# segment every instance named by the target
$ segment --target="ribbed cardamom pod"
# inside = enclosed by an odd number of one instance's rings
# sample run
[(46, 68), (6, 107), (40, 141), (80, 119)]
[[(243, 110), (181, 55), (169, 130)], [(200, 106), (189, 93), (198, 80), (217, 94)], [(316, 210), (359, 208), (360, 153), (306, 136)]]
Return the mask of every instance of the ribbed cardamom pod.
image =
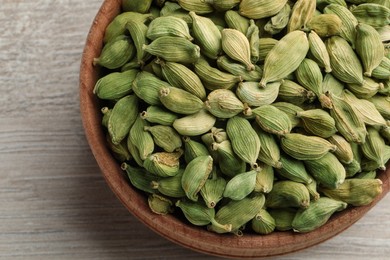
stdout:
[(337, 188), (341, 184), (343, 183), (346, 177), (346, 172), (344, 167), (337, 158), (336, 156), (329, 152), (320, 158), (316, 160), (308, 160), (304, 161), (307, 170), (312, 177), (320, 184), (325, 187), (333, 189)]
[(184, 151), (179, 151), (173, 153), (161, 152), (152, 154), (147, 157), (144, 161), (143, 166), (147, 171), (160, 177), (171, 177), (179, 174), (180, 170), (180, 162), (179, 160)]
[(149, 25), (147, 33), (147, 37), (152, 40), (155, 40), (160, 37), (167, 36), (172, 36), (181, 37), (191, 41), (193, 40), (192, 36), (190, 35), (189, 28), (187, 24), (184, 20), (177, 17), (171, 16), (161, 16), (151, 21)]
[(147, 103), (151, 105), (162, 105), (160, 100), (159, 95), (161, 89), (172, 87), (166, 82), (161, 80), (151, 73), (145, 71), (141, 71), (143, 72), (138, 73), (134, 81), (133, 80), (132, 88), (135, 94), (141, 99)]
[(222, 45), (221, 41), (222, 37), (221, 33), (218, 28), (211, 19), (205, 17), (199, 16), (194, 12), (189, 13), (193, 21), (192, 26), (192, 31), (194, 36), (201, 48), (201, 52), (206, 56), (212, 59), (217, 59), (218, 55), (222, 52)]
[(378, 165), (381, 170), (385, 170), (386, 166), (385, 165), (387, 161), (385, 157), (385, 144), (384, 140), (376, 129), (372, 127), (367, 127), (367, 133), (366, 142), (363, 144), (361, 146), (364, 156), (373, 161), (377, 162)]
[(334, 77), (332, 74), (328, 73), (324, 77), (322, 85), (323, 93), (331, 93), (331, 95), (335, 95), (335, 96), (339, 97), (343, 96), (344, 92), (343, 93), (344, 87), (344, 83), (343, 83)]
[(337, 148), (334, 154), (339, 160), (341, 163), (345, 164), (349, 164), (353, 161), (354, 157), (351, 145), (344, 137), (335, 134), (328, 138), (327, 140), (331, 143), (337, 146)]
[(342, 21), (340, 36), (344, 38), (347, 41), (352, 44), (352, 47), (355, 48), (356, 30), (356, 26), (358, 25), (358, 21), (355, 16), (351, 13), (347, 7), (348, 6), (343, 6), (336, 3), (333, 3), (326, 6), (323, 11), (326, 14), (334, 14), (338, 16)]
[(234, 87), (237, 83), (242, 81), (241, 76), (235, 76), (231, 74), (223, 72), (215, 68), (210, 66), (208, 62), (205, 59), (201, 58), (195, 63), (195, 73), (199, 76), (203, 83), (206, 88), (210, 90), (221, 89), (230, 89)]
[(200, 47), (194, 44), (188, 40), (184, 38), (180, 37), (166, 36), (162, 36), (153, 41), (148, 45), (144, 45), (143, 48), (146, 52), (161, 58), (167, 61), (183, 63), (194, 63), (199, 59), (200, 55)]
[(262, 162), (275, 168), (281, 168), (282, 164), (280, 160), (280, 150), (275, 138), (273, 135), (262, 130), (257, 124), (253, 124), (253, 128), (256, 132), (260, 140), (261, 146), (260, 153), (259, 151), (258, 159)]
[(271, 17), (264, 27), (264, 30), (272, 35), (280, 33), (288, 24), (289, 22), (291, 12), (291, 8), (289, 4), (287, 3), (275, 16)]
[(313, 102), (316, 98), (316, 96), (312, 91), (308, 90), (307, 90), (293, 81), (289, 80), (285, 79), (287, 80), (283, 80), (282, 84), (281, 84), (279, 89), (278, 98), (282, 101), (288, 102), (296, 105), (300, 105), (304, 103), (309, 103)]
[(217, 204), (223, 197), (223, 193), (225, 189), (227, 183), (225, 179), (221, 177), (219, 177), (216, 173), (216, 171), (213, 171), (211, 179), (207, 179), (205, 184), (200, 191), (200, 193), (208, 208), (214, 208)]
[(273, 38), (260, 38), (259, 41), (259, 61), (263, 61), (265, 60), (267, 55), (278, 42), (279, 41)]
[(259, 66), (255, 65), (255, 70), (249, 71), (247, 71), (245, 65), (238, 63), (237, 63), (226, 56), (224, 55), (225, 56), (220, 56), (217, 60), (217, 64), (219, 68), (226, 71), (231, 74), (235, 76), (241, 76), (243, 80), (248, 81), (258, 81), (261, 79), (262, 75), (262, 70)]
[(199, 156), (202, 156), (209, 155), (208, 149), (207, 149), (205, 145), (199, 142), (193, 140), (189, 137), (188, 136), (184, 136), (183, 138), (184, 146), (184, 157), (186, 162), (188, 163), (194, 159)]
[(343, 210), (347, 207), (347, 203), (339, 201), (324, 197), (320, 197), (317, 201), (313, 201), (307, 209), (303, 210), (299, 210), (295, 216), (292, 225), (294, 232), (309, 232), (316, 229), (325, 224), (334, 212)]
[(203, 0), (206, 2), (210, 4), (214, 7), (215, 10), (220, 11), (227, 11), (234, 8), (236, 6), (242, 1), (240, 0)]
[(111, 140), (111, 138), (108, 133), (106, 136), (106, 138), (107, 144), (114, 157), (119, 161), (122, 162), (128, 161), (132, 159), (132, 157), (128, 149), (125, 141), (122, 141), (122, 142), (118, 144), (114, 144)]
[(148, 205), (152, 212), (161, 215), (166, 215), (173, 212), (173, 204), (171, 200), (164, 197), (160, 195), (156, 194), (150, 194), (148, 198)]
[(384, 86), (384, 88), (383, 89), (379, 89), (378, 93), (381, 93), (379, 94), (390, 96), (390, 80), (385, 81), (383, 82)]
[(341, 33), (342, 21), (337, 15), (333, 14), (322, 14), (315, 16), (311, 19), (307, 25), (307, 26), (310, 30), (314, 30), (320, 37), (328, 37), (338, 35)]
[(304, 59), (308, 52), (309, 48), (309, 44), (308, 39), (305, 32), (299, 31), (293, 31), (284, 36), (271, 50), (268, 54), (265, 60), (262, 80), (260, 82), (260, 86), (265, 87), (268, 82), (279, 81), (283, 79), (296, 70)]
[(144, 127), (144, 129), (152, 134), (155, 144), (163, 149), (164, 151), (169, 152), (174, 152), (174, 151), (182, 146), (182, 143), (180, 135), (170, 126), (159, 125), (156, 125), (152, 126), (148, 126)]
[(284, 208), (280, 209), (269, 209), (268, 211), (275, 221), (275, 225), (276, 225), (275, 229), (279, 231), (285, 231), (292, 230), (292, 223), (297, 211), (296, 209), (292, 208)]
[(297, 113), (297, 117), (302, 119), (303, 125), (305, 130), (312, 134), (323, 138), (327, 138), (335, 134), (337, 131), (335, 124), (335, 120), (329, 115), (329, 113), (324, 110), (320, 109), (313, 109), (309, 110), (303, 111)]
[(172, 126), (173, 126), (178, 133), (184, 136), (194, 136), (201, 135), (209, 131), (214, 125), (216, 121), (216, 118), (204, 109), (200, 109), (197, 113), (186, 116), (175, 120)]
[(386, 120), (390, 120), (390, 97), (383, 96), (379, 95), (375, 95), (369, 99), (368, 100), (374, 104), (376, 108), (380, 113)]
[(354, 178), (359, 179), (367, 179), (372, 180), (376, 178), (377, 174), (378, 173), (374, 170), (372, 171), (368, 171), (359, 173), (354, 176)]
[(219, 118), (230, 118), (244, 111), (244, 105), (236, 96), (231, 90), (223, 89), (217, 89), (209, 93), (205, 102), (205, 106), (208, 111), (215, 116)]
[(233, 29), (223, 29), (221, 35), (222, 33), (222, 49), (228, 56), (234, 60), (238, 61), (246, 66), (248, 71), (254, 70), (255, 68), (251, 61), (251, 56), (250, 45), (248, 40), (244, 34), (237, 30)]
[(387, 7), (382, 5), (371, 3), (364, 3), (350, 9), (353, 14), (361, 24), (364, 24), (369, 25), (375, 28), (380, 28), (389, 25), (390, 21), (390, 9)]
[(166, 1), (164, 5), (161, 9), (160, 11), (160, 15), (161, 17), (172, 16), (182, 19), (188, 24), (192, 24), (192, 20), (187, 11), (182, 8), (179, 4), (167, 1)]
[(260, 210), (252, 220), (251, 222), (251, 226), (253, 230), (257, 233), (264, 235), (270, 234), (274, 231), (276, 226), (274, 218), (264, 209), (260, 209)]
[(138, 149), (132, 142), (129, 134), (127, 138), (127, 142), (126, 142), (128, 150), (129, 151), (131, 155), (133, 160), (138, 166), (143, 167), (143, 159), (141, 159), (141, 157), (140, 153)]
[(358, 113), (354, 107), (342, 98), (339, 98), (333, 95), (331, 97), (333, 105), (333, 109), (330, 110), (330, 115), (334, 118), (336, 123), (336, 127), (346, 140), (350, 142), (364, 143), (366, 135), (366, 130), (364, 122), (362, 118), (358, 114)]
[(291, 17), (288, 24), (287, 31), (290, 32), (295, 30), (299, 30), (303, 28), (306, 28), (307, 23), (313, 18), (313, 15), (316, 9), (316, 0), (298, 0), (293, 6), (292, 10)]
[(212, 6), (210, 4), (203, 0), (177, 0), (178, 4), (184, 9), (188, 11), (192, 11), (198, 14), (203, 14), (212, 13), (214, 10)]
[(290, 207), (307, 208), (310, 204), (310, 195), (306, 187), (302, 183), (298, 183), (293, 181), (285, 180), (287, 181), (279, 181), (275, 182), (273, 188), (266, 198), (266, 204), (267, 208), (283, 208)]
[(252, 18), (250, 21), (250, 25), (246, 34), (246, 36), (249, 42), (250, 50), (251, 62), (252, 64), (256, 64), (258, 62), (259, 58), (259, 34), (260, 34), (258, 26), (256, 25), (254, 20)]
[(249, 195), (254, 189), (256, 182), (256, 180), (257, 170), (251, 170), (251, 171), (240, 173), (235, 176), (227, 182), (223, 195), (225, 198), (229, 198), (233, 200), (241, 200)]
[(226, 131), (232, 144), (233, 149), (236, 154), (240, 158), (244, 161), (250, 164), (252, 168), (257, 168), (258, 166), (256, 162), (260, 149), (261, 144), (259, 138), (257, 134), (252, 127), (247, 119), (236, 116), (229, 119), (226, 127)]
[(130, 130), (129, 135), (129, 141), (138, 149), (139, 153), (139, 157), (143, 160), (145, 160), (148, 156), (152, 154), (154, 150), (154, 142), (152, 137), (150, 133), (144, 130), (144, 127), (149, 125), (148, 123), (139, 116), (138, 116)]
[(356, 54), (351, 47), (348, 42), (341, 37), (337, 36), (334, 36), (327, 39), (326, 42), (327, 49), (330, 56), (331, 65), (332, 69), (332, 74), (337, 78), (342, 81), (346, 83), (357, 84), (363, 84), (363, 69), (360, 61)]
[(135, 57), (129, 61), (124, 65), (121, 68), (121, 72), (124, 72), (128, 70), (137, 70), (141, 68), (141, 66), (138, 62), (137, 58)]
[(269, 133), (279, 135), (284, 135), (290, 132), (292, 128), (291, 122), (287, 114), (275, 107), (271, 105), (263, 105), (263, 106), (253, 109), (252, 112), (256, 117), (256, 121), (263, 130)]
[(143, 14), (136, 12), (123, 12), (115, 17), (111, 23), (107, 26), (104, 37), (104, 43), (110, 42), (111, 41), (115, 38), (119, 36), (124, 35), (126, 31), (126, 25), (128, 21), (136, 21), (144, 23), (149, 20), (150, 20), (154, 19), (152, 14)]
[(147, 120), (148, 122), (167, 126), (171, 126), (173, 123), (178, 117), (178, 115), (160, 107), (161, 106), (149, 106), (147, 109), (140, 114), (141, 118)]
[(250, 20), (245, 17), (241, 16), (238, 12), (233, 10), (230, 10), (225, 13), (225, 20), (229, 28), (238, 30), (239, 31), (246, 35), (247, 32), (250, 25)]
[(130, 11), (141, 13), (145, 13), (149, 11), (150, 8), (153, 1), (154, 0), (122, 0), (122, 6), (123, 10), (127, 12)]
[(317, 160), (321, 158), (326, 155), (330, 151), (334, 151), (338, 148), (326, 140), (320, 137), (314, 136), (308, 136), (296, 133), (291, 133), (283, 136), (281, 140), (281, 146), (284, 151), (289, 155), (294, 158), (298, 160)]
[(146, 59), (147, 60), (150, 56), (150, 55), (144, 51), (143, 46), (144, 44), (148, 44), (149, 42), (146, 36), (147, 35), (148, 27), (144, 23), (135, 21), (129, 21), (126, 25), (126, 29), (128, 30), (133, 41), (134, 45), (136, 49), (136, 55), (138, 63), (142, 65), (144, 64)]
[(134, 167), (126, 163), (122, 163), (121, 167), (126, 173), (132, 185), (138, 189), (148, 193), (153, 193), (157, 192), (155, 190), (151, 188), (150, 184), (152, 181), (156, 181), (160, 178), (156, 176), (151, 174), (144, 169), (145, 168), (140, 168)]
[(324, 68), (326, 73), (330, 73), (332, 70), (330, 63), (330, 59), (329, 54), (326, 48), (326, 46), (322, 39), (320, 37), (315, 31), (311, 31), (308, 35), (309, 45), (310, 54), (311, 54), (320, 66)]
[(319, 199), (322, 196), (318, 193), (317, 189), (317, 185), (318, 186), (316, 181), (313, 179), (314, 180), (310, 183), (305, 185), (309, 192), (311, 199), (311, 200), (315, 201)]
[(164, 77), (172, 86), (184, 89), (185, 90), (203, 100), (206, 98), (206, 92), (204, 87), (199, 77), (191, 70), (185, 66), (181, 64), (172, 62), (168, 62), (160, 61), (160, 64), (162, 69), (162, 73)]
[[(247, 197), (241, 200), (236, 201), (232, 200), (224, 206), (220, 208), (217, 212), (215, 216), (215, 223), (210, 226), (208, 226), (208, 230), (218, 233), (224, 233), (229, 232), (240, 233), (240, 228), (254, 217), (263, 206), (265, 202), (265, 198), (263, 194), (259, 194), (252, 197)], [(217, 223), (224, 226), (228, 225), (231, 226), (231, 231), (226, 231), (215, 225)]]
[(246, 81), (247, 82), (242, 82), (238, 84), (236, 91), (237, 97), (243, 102), (249, 105), (249, 106), (253, 106), (257, 107), (265, 105), (269, 105), (277, 99), (281, 82), (268, 83), (265, 88), (259, 88), (258, 82), (254, 82)]
[(260, 164), (260, 166), (261, 170), (257, 172), (256, 179), (256, 184), (254, 190), (255, 192), (268, 193), (273, 189), (274, 177), (274, 171), (273, 167), (270, 166), (265, 164)]
[(327, 197), (347, 203), (353, 206), (362, 206), (370, 204), (378, 195), (382, 193), (382, 181), (379, 179), (360, 179), (355, 178), (351, 179), (348, 179), (336, 189), (321, 188), (321, 192), (323, 192)]
[(286, 179), (300, 183), (306, 184), (310, 184), (313, 180), (309, 174), (308, 174), (302, 161), (296, 160), (285, 154), (281, 154), (280, 159), (280, 161), (282, 165), (282, 167), (278, 169), (276, 169), (276, 172), (281, 176)]
[(139, 71), (137, 70), (130, 70), (123, 72), (114, 72), (107, 75), (99, 79), (96, 83), (94, 88), (93, 93), (97, 95), (100, 99), (115, 100), (119, 99), (132, 92), (132, 84), (135, 78)]
[(107, 125), (108, 131), (111, 137), (112, 142), (115, 144), (119, 144), (129, 133), (130, 129), (136, 120), (138, 113), (138, 98), (134, 95), (129, 95), (122, 98), (117, 102), (115, 104), (111, 112)]
[(378, 67), (375, 68), (372, 72), (372, 77), (377, 78), (375, 79), (389, 80), (390, 78), (390, 59), (385, 56), (382, 59), (382, 60)]
[(233, 177), (240, 173), (244, 172), (246, 168), (246, 164), (243, 160), (239, 158), (233, 150), (230, 140), (226, 140), (220, 143), (215, 142), (211, 144), (211, 148), (212, 150), (217, 152), (219, 166), (222, 173), (229, 177)]
[(239, 6), (239, 13), (244, 16), (253, 19), (259, 19), (263, 18), (270, 17), (276, 14), (284, 7), (287, 2), (287, 0), (280, 0), (276, 1), (268, 0), (242, 0)]
[(184, 169), (180, 169), (179, 173), (177, 175), (170, 177), (161, 178), (150, 183), (152, 189), (157, 190), (163, 195), (175, 198), (180, 198), (185, 197), (185, 193), (181, 185), (181, 180)]
[(363, 157), (361, 149), (359, 144), (351, 142), (350, 144), (352, 149), (353, 155), (353, 159), (351, 163), (346, 165), (344, 165), (346, 170), (346, 177), (348, 178), (353, 176), (359, 172), (363, 171), (362, 170), (361, 165), (362, 157)]
[(212, 208), (208, 208), (204, 205), (202, 203), (189, 201), (187, 200), (179, 200), (176, 202), (176, 206), (180, 208), (184, 214), (184, 215), (188, 221), (197, 226), (203, 226), (208, 225), (215, 216), (215, 210)]
[(281, 111), (285, 113), (288, 117), (290, 121), (291, 125), (291, 128), (301, 125), (301, 119), (297, 117), (296, 118), (296, 113), (304, 110), (300, 107), (291, 103), (285, 102), (276, 102), (271, 105), (277, 108)]
[[(364, 76), (371, 77), (372, 72), (375, 68), (379, 66), (384, 56), (384, 47), (381, 38), (379, 34), (372, 26), (366, 24), (358, 24), (356, 28), (357, 32), (355, 44), (356, 48), (356, 52), (357, 52), (362, 62), (364, 69)], [(389, 22), (390, 20), (390, 9), (389, 11)]]
[(121, 35), (116, 37), (109, 42), (105, 44), (101, 52), (99, 57), (93, 59), (93, 65), (99, 65), (105, 67), (109, 69), (116, 69), (121, 67), (134, 57), (136, 52), (135, 48), (130, 38), (124, 35)]
[(188, 163), (184, 171), (182, 178), (182, 186), (188, 198), (193, 201), (198, 201), (198, 194), (201, 189), (204, 185), (210, 174), (212, 170), (213, 164), (213, 160), (211, 156), (207, 155), (208, 156), (200, 156), (194, 159)]
[(190, 115), (199, 112), (203, 107), (203, 103), (201, 99), (190, 93), (184, 90), (178, 88), (172, 87), (167, 88), (162, 88), (159, 94), (161, 103), (169, 110), (176, 113)]

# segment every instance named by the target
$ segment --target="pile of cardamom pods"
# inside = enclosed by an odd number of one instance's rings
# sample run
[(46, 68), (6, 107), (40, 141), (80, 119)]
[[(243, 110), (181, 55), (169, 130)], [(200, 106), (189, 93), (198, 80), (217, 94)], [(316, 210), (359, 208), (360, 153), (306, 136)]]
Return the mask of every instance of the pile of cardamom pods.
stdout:
[(240, 235), (244, 232), (268, 234), (275, 230), (284, 231), (309, 232), (325, 224), (334, 213), (350, 206), (369, 205), (382, 191), (382, 183), (376, 176), (378, 170), (384, 170), (390, 157), (390, 0), (384, 0), (161, 0), (122, 0), (123, 11), (107, 27), (100, 57), (96, 57), (92, 63), (102, 68), (102, 75), (94, 89), (102, 108), (102, 124), (107, 137), (107, 144), (133, 186), (145, 193), (151, 210), (158, 214), (174, 213), (178, 218), (217, 233), (232, 233)]

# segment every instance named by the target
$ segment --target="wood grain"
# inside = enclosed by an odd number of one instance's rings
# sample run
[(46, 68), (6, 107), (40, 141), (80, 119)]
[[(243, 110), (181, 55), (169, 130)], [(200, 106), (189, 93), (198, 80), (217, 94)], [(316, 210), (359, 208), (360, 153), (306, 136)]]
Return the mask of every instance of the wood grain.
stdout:
[[(88, 31), (101, 4), (101, 0), (82, 1), (74, 0), (35, 0), (1, 0), (0, 9), (0, 120), (0, 259), (202, 259), (215, 259), (178, 246), (154, 233), (129, 214), (107, 186), (85, 139), (80, 117), (78, 93), (78, 78), (81, 55)], [(340, 235), (319, 245), (303, 251), (272, 259), (387, 259), (390, 254), (390, 196), (387, 196), (361, 220)]]

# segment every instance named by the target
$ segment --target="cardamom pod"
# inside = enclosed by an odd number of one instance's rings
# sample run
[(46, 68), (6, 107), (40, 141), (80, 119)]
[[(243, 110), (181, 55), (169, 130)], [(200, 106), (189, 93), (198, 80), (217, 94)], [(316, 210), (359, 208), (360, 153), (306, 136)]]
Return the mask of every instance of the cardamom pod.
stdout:
[(266, 204), (267, 208), (283, 208), (290, 207), (307, 208), (310, 204), (310, 195), (306, 187), (302, 183), (298, 183), (293, 181), (285, 180), (287, 181), (279, 181), (275, 182), (272, 190), (268, 194), (266, 198)]
[(256, 117), (256, 121), (261, 128), (265, 131), (269, 133), (278, 135), (282, 135), (282, 136), (287, 134), (291, 131), (292, 127), (291, 122), (287, 114), (280, 110), (274, 106), (270, 105), (263, 105), (252, 110), (252, 112)]
[(261, 148), (258, 156), (258, 160), (262, 162), (275, 168), (281, 168), (282, 164), (280, 160), (280, 150), (275, 138), (273, 135), (262, 130), (257, 124), (253, 124), (253, 128), (256, 132), (260, 140), (261, 146)]
[(314, 17), (308, 22), (307, 27), (311, 30), (315, 31), (320, 37), (328, 37), (338, 35), (341, 33), (342, 23), (342, 21), (337, 15), (329, 13), (331, 14), (321, 14)]
[(178, 117), (178, 115), (169, 111), (158, 106), (149, 106), (147, 109), (140, 114), (141, 118), (151, 123), (159, 124), (160, 125), (171, 126), (173, 123)]
[(107, 75), (99, 79), (96, 83), (94, 88), (93, 93), (97, 95), (100, 99), (115, 100), (119, 99), (131, 93), (132, 91), (132, 84), (135, 78), (139, 71), (134, 69), (122, 72), (114, 72)]
[(327, 140), (331, 143), (337, 146), (337, 148), (334, 154), (342, 164), (349, 164), (353, 161), (354, 157), (354, 156), (351, 145), (344, 137), (335, 134), (328, 138)]
[(171, 177), (179, 174), (180, 170), (180, 162), (179, 160), (184, 151), (179, 151), (173, 153), (161, 152), (155, 153), (148, 156), (144, 161), (143, 166), (147, 171), (160, 177)]
[(155, 144), (163, 149), (164, 151), (169, 152), (173, 152), (182, 146), (182, 143), (181, 138), (177, 132), (171, 127), (169, 126), (159, 125), (156, 125), (152, 126), (145, 126), (144, 129), (152, 134)]
[(316, 0), (299, 0), (293, 5), (292, 10), (291, 17), (288, 23), (287, 31), (290, 32), (295, 30), (299, 30), (303, 28), (306, 28), (307, 24), (313, 17), (314, 13), (316, 9)]
[(218, 89), (210, 92), (205, 102), (205, 106), (208, 111), (215, 116), (219, 118), (230, 118), (244, 111), (245, 108), (244, 105), (236, 96), (231, 90), (223, 89)]
[[(323, 79), (322, 88), (323, 93), (330, 93), (335, 96), (340, 97), (342, 96), (344, 92), (343, 93), (344, 87), (344, 83), (341, 82), (332, 75), (333, 74), (327, 73)], [(361, 86), (357, 86), (360, 88), (361, 88)]]
[(236, 6), (242, 1), (240, 0), (205, 0), (205, 1), (213, 6), (215, 10), (223, 12), (223, 11), (227, 11), (234, 8)]
[(315, 201), (319, 199), (321, 197), (317, 190), (317, 186), (318, 186), (316, 181), (313, 179), (314, 180), (310, 183), (305, 185), (309, 192), (311, 199), (311, 200)]
[(259, 41), (259, 61), (263, 61), (265, 60), (267, 55), (278, 42), (279, 41), (273, 38), (260, 38)]
[(227, 183), (225, 179), (221, 177), (219, 177), (216, 173), (216, 171), (213, 171), (212, 176), (212, 178), (206, 180), (205, 184), (200, 191), (200, 193), (208, 208), (214, 208), (221, 199), (222, 201), (224, 191)]
[(257, 171), (255, 188), (254, 189), (255, 192), (268, 193), (273, 189), (274, 177), (274, 171), (273, 167), (270, 166), (265, 164), (260, 164), (261, 171)]
[(134, 167), (126, 163), (122, 163), (121, 168), (122, 170), (126, 171), (126, 174), (130, 181), (132, 185), (138, 189), (151, 194), (156, 192), (155, 191), (155, 190), (151, 188), (150, 184), (152, 181), (156, 181), (159, 180), (159, 177), (151, 174), (144, 169), (145, 168), (140, 168)]
[(172, 201), (160, 195), (155, 194), (151, 194), (148, 198), (148, 205), (152, 212), (161, 215), (166, 215), (173, 212), (173, 205)]
[(151, 73), (145, 71), (141, 71), (143, 72), (138, 73), (134, 81), (133, 80), (132, 88), (135, 94), (141, 99), (147, 103), (151, 105), (161, 105), (161, 102), (159, 96), (161, 89), (166, 88), (172, 87), (166, 82), (161, 80)]
[(376, 108), (379, 112), (386, 120), (390, 120), (390, 97), (383, 96), (379, 95), (375, 95), (369, 99), (368, 100), (374, 104)]
[(304, 88), (295, 82), (290, 80), (285, 79), (287, 80), (283, 80), (282, 84), (280, 85), (279, 92), (277, 97), (282, 101), (288, 102), (297, 105), (301, 105), (304, 103), (309, 103), (313, 102), (316, 98), (316, 95), (311, 91)]
[(246, 165), (244, 161), (239, 157), (237, 155), (233, 150), (231, 143), (228, 139), (220, 143), (214, 142), (211, 145), (211, 149), (217, 153), (219, 165), (221, 172), (227, 176), (232, 177), (236, 176), (236, 175), (245, 171), (246, 167)]
[(372, 127), (367, 127), (367, 134), (366, 141), (365, 143), (361, 145), (362, 153), (363, 151), (364, 156), (373, 161), (377, 162), (379, 169), (383, 170), (387, 169), (385, 165), (387, 161), (385, 157), (385, 144), (384, 140), (376, 129)]
[(262, 70), (259, 66), (255, 65), (255, 70), (249, 71), (248, 72), (245, 66), (239, 63), (237, 63), (226, 56), (224, 55), (220, 56), (217, 60), (217, 64), (219, 68), (226, 71), (231, 74), (235, 76), (241, 76), (243, 80), (248, 81), (258, 81), (261, 79), (262, 75)]
[(251, 61), (251, 57), (250, 46), (249, 42), (245, 35), (239, 31), (234, 29), (224, 29), (221, 34), (222, 36), (222, 48), (225, 53), (232, 59), (240, 62), (246, 66), (248, 71), (254, 70), (255, 68)]
[(214, 125), (216, 121), (216, 118), (204, 109), (200, 109), (197, 113), (186, 116), (175, 120), (172, 126), (173, 126), (178, 133), (185, 136), (194, 136), (201, 135), (209, 131)]
[(329, 73), (332, 71), (329, 54), (326, 48), (326, 46), (322, 39), (320, 37), (315, 31), (311, 31), (308, 35), (310, 53), (321, 67), (325, 68), (325, 73)]
[(184, 153), (185, 161), (188, 163), (194, 159), (199, 156), (202, 156), (209, 155), (209, 153), (207, 149), (204, 144), (201, 143), (193, 140), (189, 137), (188, 136), (184, 136), (183, 138), (184, 146)]
[(180, 169), (178, 174), (174, 176), (170, 177), (161, 178), (150, 183), (152, 189), (157, 190), (162, 194), (169, 197), (176, 198), (181, 198), (186, 196), (184, 191), (181, 185), (181, 180), (184, 170)]
[(173, 16), (161, 16), (154, 19), (149, 25), (146, 36), (151, 40), (155, 40), (160, 37), (167, 36), (171, 36), (182, 37), (192, 42), (193, 38), (190, 34), (189, 28), (187, 24), (183, 19)]
[(292, 223), (297, 211), (296, 209), (292, 208), (284, 208), (280, 209), (269, 209), (268, 211), (275, 221), (275, 225), (276, 225), (275, 229), (279, 231), (285, 231), (292, 230)]
[(297, 117), (296, 118), (296, 113), (304, 110), (300, 107), (291, 103), (285, 102), (276, 102), (271, 105), (277, 108), (281, 111), (285, 113), (287, 115), (289, 119), (291, 124), (291, 128), (293, 128), (301, 125), (301, 119)]
[(260, 88), (257, 82), (253, 82), (247, 81), (239, 83), (236, 92), (237, 97), (243, 102), (251, 106), (259, 107), (265, 105), (269, 105), (277, 99), (281, 82), (268, 83), (265, 88)]
[(166, 1), (164, 5), (161, 9), (160, 12), (160, 16), (162, 17), (171, 16), (179, 18), (183, 20), (188, 24), (192, 24), (192, 20), (187, 11), (182, 8), (179, 4), (167, 1)]
[(387, 7), (382, 5), (371, 3), (364, 3), (357, 6), (353, 7), (351, 11), (355, 17), (356, 17), (360, 24), (366, 24), (371, 26), (375, 28), (380, 28), (385, 26), (389, 24), (390, 22), (390, 8)]
[(145, 160), (148, 156), (152, 154), (154, 150), (154, 142), (152, 137), (150, 133), (144, 130), (144, 127), (149, 125), (148, 123), (139, 116), (138, 116), (130, 130), (128, 144), (130, 140), (130, 142), (138, 149), (140, 160)]
[(310, 184), (313, 180), (309, 174), (308, 174), (302, 161), (296, 160), (287, 155), (282, 153), (280, 157), (280, 161), (282, 165), (282, 167), (278, 169), (276, 169), (276, 172), (281, 176), (286, 179), (300, 183), (306, 184)]
[(241, 200), (250, 194), (254, 189), (255, 188), (257, 171), (255, 170), (251, 170), (251, 171), (240, 173), (235, 176), (227, 182), (223, 195), (223, 197), (232, 199), (233, 200)]
[(251, 222), (251, 226), (253, 230), (257, 233), (264, 235), (265, 235), (269, 234), (273, 232), (276, 226), (274, 218), (264, 209), (260, 209), (260, 210), (252, 220)]
[(279, 0), (275, 1), (271, 0), (242, 0), (239, 6), (239, 13), (244, 16), (253, 19), (259, 19), (263, 18), (270, 17), (276, 14), (284, 7), (287, 2), (287, 0)]
[(203, 0), (177, 0), (178, 4), (184, 9), (188, 11), (192, 11), (198, 14), (203, 14), (212, 13), (214, 10), (212, 6), (210, 4)]
[(176, 113), (190, 115), (199, 112), (203, 107), (203, 103), (201, 99), (194, 95), (184, 90), (178, 88), (172, 87), (167, 88), (162, 88), (159, 93), (161, 103), (169, 110)]
[(372, 72), (372, 77), (377, 78), (375, 79), (389, 80), (390, 78), (390, 59), (385, 56), (384, 56), (381, 61), (381, 62), (378, 67), (374, 68), (374, 69)]
[(239, 31), (246, 35), (247, 32), (250, 25), (250, 20), (247, 18), (242, 16), (236, 11), (232, 10), (228, 10), (225, 14), (225, 20), (229, 28), (238, 30)]
[[(258, 27), (253, 19), (250, 20), (250, 25), (246, 34), (246, 36), (249, 42), (250, 50), (251, 63), (254, 64), (255, 64), (258, 62), (259, 58), (259, 36), (260, 32)], [(256, 68), (252, 69), (255, 70)]]
[(122, 0), (122, 7), (125, 12), (131, 11), (140, 13), (144, 13), (148, 12), (150, 8), (153, 1), (154, 0)]
[(264, 30), (272, 35), (280, 33), (288, 24), (290, 19), (291, 12), (291, 8), (289, 4), (287, 3), (275, 16), (271, 17), (264, 27)]
[(106, 136), (106, 138), (107, 144), (114, 157), (119, 161), (122, 162), (128, 161), (132, 159), (130, 152), (129, 152), (127, 147), (126, 142), (122, 141), (122, 142), (118, 144), (114, 144), (111, 140), (111, 138), (108, 133)]
[(126, 29), (128, 30), (133, 41), (134, 45), (136, 49), (136, 54), (137, 60), (139, 64), (143, 65), (145, 62), (150, 56), (142, 48), (144, 44), (149, 44), (148, 40), (146, 36), (147, 35), (148, 27), (144, 23), (135, 21), (129, 21), (126, 25)]
[(312, 109), (308, 110), (299, 112), (298, 111), (296, 116), (302, 120), (305, 130), (312, 134), (323, 138), (327, 138), (335, 134), (337, 131), (335, 124), (335, 120), (329, 115), (329, 113), (324, 110), (320, 109)]
[(189, 222), (197, 226), (204, 226), (209, 224), (215, 216), (215, 210), (212, 208), (208, 208), (202, 204), (198, 202), (194, 202), (186, 200), (179, 200), (176, 202), (176, 206), (180, 208), (184, 214), (184, 215)]

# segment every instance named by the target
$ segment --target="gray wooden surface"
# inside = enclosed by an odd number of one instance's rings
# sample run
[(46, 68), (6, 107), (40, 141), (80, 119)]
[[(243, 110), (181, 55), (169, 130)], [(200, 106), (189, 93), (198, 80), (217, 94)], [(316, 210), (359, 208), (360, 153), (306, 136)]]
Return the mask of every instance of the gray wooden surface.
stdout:
[[(81, 54), (87, 33), (102, 0), (0, 0), (0, 259), (209, 259), (216, 259), (186, 249), (167, 241), (145, 227), (122, 206), (105, 183), (85, 139), (79, 112), (78, 87), (78, 77)], [(378, 206), (352, 227), (338, 236), (322, 244), (303, 251), (272, 259), (386, 259), (390, 254), (390, 196), (387, 196)]]

